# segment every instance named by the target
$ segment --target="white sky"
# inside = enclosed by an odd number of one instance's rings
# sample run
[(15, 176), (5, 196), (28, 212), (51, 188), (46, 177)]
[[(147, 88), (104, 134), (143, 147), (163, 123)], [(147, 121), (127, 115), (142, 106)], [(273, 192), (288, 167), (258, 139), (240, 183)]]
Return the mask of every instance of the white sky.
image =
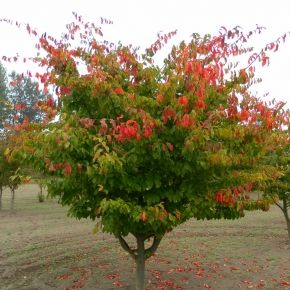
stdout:
[[(173, 39), (168, 46), (168, 50), (171, 45), (189, 37), (194, 32), (202, 34), (209, 33), (213, 34), (218, 32), (220, 26), (231, 28), (238, 25), (246, 29), (254, 28), (256, 24), (264, 26), (268, 29), (257, 40), (256, 45), (258, 50), (263, 45), (276, 39), (284, 33), (290, 31), (290, 0), (244, 0), (240, 1), (228, 0), (180, 0), (176, 1), (170, 0), (102, 0), (51, 0), (47, 1), (35, 0), (2, 1), (0, 8), (0, 18), (10, 18), (24, 23), (29, 22), (33, 28), (37, 28), (41, 32), (46, 32), (54, 36), (59, 36), (65, 29), (65, 24), (74, 21), (72, 11), (76, 12), (87, 20), (99, 23), (100, 17), (104, 17), (114, 21), (114, 25), (106, 26), (104, 30), (105, 39), (127, 43), (131, 43), (144, 49), (150, 46), (156, 39), (156, 34), (160, 31), (168, 32), (177, 29), (179, 35)], [(280, 46), (280, 50), (271, 57), (269, 67), (259, 70), (259, 77), (263, 77), (263, 83), (256, 87), (259, 97), (269, 91), (269, 98), (287, 101), (289, 108), (290, 96), (290, 76), (289, 72), (290, 64), (290, 35), (288, 35), (286, 43)], [(14, 56), (17, 52), (22, 56), (35, 56), (34, 42), (25, 32), (0, 22), (0, 56)], [(9, 70), (14, 69), (18, 72), (24, 71), (28, 68), (20, 64), (10, 65), (3, 63)]]

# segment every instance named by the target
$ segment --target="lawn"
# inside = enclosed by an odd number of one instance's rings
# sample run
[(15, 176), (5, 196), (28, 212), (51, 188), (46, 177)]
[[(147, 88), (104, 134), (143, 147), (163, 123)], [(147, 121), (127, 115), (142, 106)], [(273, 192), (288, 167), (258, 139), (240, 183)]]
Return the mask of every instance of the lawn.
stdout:
[[(47, 200), (39, 204), (37, 196), (38, 188), (34, 185), (26, 185), (17, 190), (13, 210), (10, 205), (10, 195), (8, 190), (4, 191), (2, 210), (0, 212), (0, 290), (7, 290), (86, 289), (84, 290), (134, 289), (134, 265), (130, 258), (121, 248), (113, 236), (101, 233), (93, 234), (94, 222), (87, 220), (76, 220), (66, 216), (67, 209), (60, 206), (56, 200)], [(216, 290), (239, 289), (290, 289), (290, 250), (287, 244), (287, 235), (286, 226), (281, 211), (273, 206), (269, 212), (248, 212), (244, 218), (234, 221), (202, 221), (190, 220), (167, 235), (161, 243), (156, 255), (147, 261), (146, 280), (147, 289), (212, 289)]]

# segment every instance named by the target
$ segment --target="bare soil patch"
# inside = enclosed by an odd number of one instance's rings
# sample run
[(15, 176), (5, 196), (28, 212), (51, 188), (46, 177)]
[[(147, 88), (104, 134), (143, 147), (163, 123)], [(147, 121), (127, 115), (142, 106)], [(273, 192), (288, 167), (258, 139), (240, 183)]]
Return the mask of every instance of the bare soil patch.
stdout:
[[(56, 200), (47, 200), (39, 204), (37, 196), (38, 188), (34, 185), (24, 185), (16, 192), (15, 206), (11, 210), (9, 190), (4, 191), (2, 210), (0, 212), (0, 290), (16, 290), (83, 289), (87, 290), (134, 289), (134, 265), (130, 258), (121, 248), (113, 236), (100, 233), (94, 235), (92, 232), (94, 225), (93, 221), (83, 220), (79, 221), (66, 216), (67, 209), (60, 206)], [(290, 250), (287, 244), (287, 236), (286, 225), (279, 208), (272, 207), (269, 212), (248, 212), (245, 218), (234, 221), (201, 221), (191, 220), (167, 235), (161, 243), (156, 255), (147, 262), (146, 278), (147, 289), (212, 289), (216, 290), (247, 289), (290, 289)]]

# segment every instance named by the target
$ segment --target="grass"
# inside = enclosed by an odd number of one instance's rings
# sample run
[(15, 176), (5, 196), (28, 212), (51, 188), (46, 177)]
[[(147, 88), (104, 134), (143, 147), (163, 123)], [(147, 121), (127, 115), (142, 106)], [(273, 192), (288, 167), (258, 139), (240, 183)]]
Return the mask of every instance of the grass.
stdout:
[[(5, 189), (0, 217), (0, 290), (16, 290), (83, 289), (87, 290), (134, 289), (134, 265), (130, 258), (121, 248), (113, 236), (100, 233), (93, 235), (94, 222), (87, 220), (75, 220), (66, 216), (67, 209), (62, 207), (54, 200), (38, 201), (38, 188), (34, 185), (24, 185), (17, 191), (14, 208), (11, 209), (9, 192)], [(259, 211), (247, 213), (245, 218), (234, 221), (202, 221), (190, 220), (167, 235), (161, 243), (156, 255), (148, 260), (146, 274), (147, 289), (212, 289), (216, 290), (239, 289), (290, 289), (290, 250), (287, 246), (287, 236), (286, 225), (279, 208), (273, 207), (267, 213)]]

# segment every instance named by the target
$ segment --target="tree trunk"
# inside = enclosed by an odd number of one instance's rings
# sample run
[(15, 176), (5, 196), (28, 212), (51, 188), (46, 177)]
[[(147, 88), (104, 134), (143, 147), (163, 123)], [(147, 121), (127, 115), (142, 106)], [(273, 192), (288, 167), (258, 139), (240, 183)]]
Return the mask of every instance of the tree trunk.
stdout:
[(144, 241), (145, 243), (144, 237), (140, 236), (136, 236), (137, 242), (137, 248), (135, 261), (136, 267), (136, 290), (144, 290), (145, 288), (145, 252)]
[(287, 224), (288, 236), (289, 242), (288, 240), (290, 246), (290, 220), (288, 217)]
[(288, 236), (288, 242), (290, 245), (290, 219), (288, 211), (287, 202), (287, 200), (285, 199), (283, 199), (283, 206), (282, 210), (285, 217), (286, 222), (287, 226)]
[[(136, 269), (136, 290), (144, 290), (145, 288), (145, 261), (155, 253), (161, 241), (162, 237), (157, 237), (153, 234), (147, 235), (147, 236), (140, 234), (134, 234), (137, 244), (137, 248), (135, 249), (131, 249), (125, 240), (121, 235), (115, 237), (119, 238), (119, 242), (122, 248), (129, 253), (134, 260), (135, 261)], [(149, 248), (145, 249), (145, 241), (150, 238), (154, 238), (152, 244)]]
[(12, 198), (13, 203), (15, 199), (15, 190), (13, 189), (11, 190)]
[(14, 205), (15, 195), (15, 191), (12, 187), (11, 192), (11, 198), (10, 209), (11, 211), (14, 210)]
[(2, 201), (3, 189), (2, 185), (0, 185), (0, 211), (2, 208)]

